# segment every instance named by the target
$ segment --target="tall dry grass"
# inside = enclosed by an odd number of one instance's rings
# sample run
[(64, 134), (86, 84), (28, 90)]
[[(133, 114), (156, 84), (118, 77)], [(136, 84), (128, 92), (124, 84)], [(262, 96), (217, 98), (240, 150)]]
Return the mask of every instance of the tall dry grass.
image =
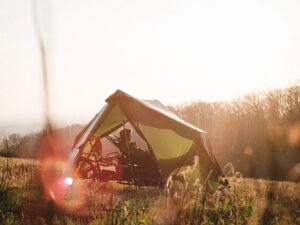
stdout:
[[(299, 224), (300, 216), (300, 190), (299, 183), (287, 182), (278, 182), (256, 179), (242, 178), (240, 174), (235, 172), (234, 176), (228, 178), (231, 188), (224, 188), (209, 181), (202, 181), (194, 177), (198, 169), (197, 165), (188, 167), (179, 174), (184, 179), (176, 179), (176, 177), (170, 177), (165, 188), (127, 186), (116, 183), (95, 183), (85, 180), (76, 181), (85, 186), (86, 202), (84, 206), (70, 210), (61, 210), (44, 192), (43, 186), (36, 172), (37, 161), (14, 159), (8, 162), (9, 174), (3, 170), (7, 164), (6, 159), (0, 157), (1, 167), (1, 176), (6, 176), (6, 188), (4, 192), (9, 192), (6, 199), (1, 198), (1, 217), (2, 224)], [(10, 208), (6, 202), (13, 202)]]

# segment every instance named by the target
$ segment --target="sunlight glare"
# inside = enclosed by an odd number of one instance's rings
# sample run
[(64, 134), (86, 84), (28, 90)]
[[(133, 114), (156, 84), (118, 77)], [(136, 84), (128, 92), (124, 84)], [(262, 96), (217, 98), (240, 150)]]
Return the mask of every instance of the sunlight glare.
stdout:
[(73, 184), (73, 179), (70, 177), (66, 177), (65, 179), (65, 183), (70, 186)]

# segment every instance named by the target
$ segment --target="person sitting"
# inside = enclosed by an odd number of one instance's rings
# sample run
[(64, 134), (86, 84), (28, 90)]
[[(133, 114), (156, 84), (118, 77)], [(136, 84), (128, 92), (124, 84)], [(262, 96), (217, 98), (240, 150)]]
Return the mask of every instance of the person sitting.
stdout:
[(118, 146), (121, 152), (121, 162), (126, 164), (130, 163), (134, 165), (135, 164), (139, 165), (144, 164), (147, 159), (148, 155), (149, 157), (149, 152), (143, 150), (139, 148), (138, 147), (136, 143), (131, 141), (132, 134), (132, 130), (127, 128), (123, 128), (120, 132), (120, 141), (118, 144)]

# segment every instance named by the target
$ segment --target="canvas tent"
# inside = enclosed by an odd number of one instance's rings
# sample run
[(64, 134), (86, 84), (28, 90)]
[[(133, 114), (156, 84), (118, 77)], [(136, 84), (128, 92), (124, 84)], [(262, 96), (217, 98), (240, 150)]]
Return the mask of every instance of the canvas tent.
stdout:
[(80, 156), (82, 149), (86, 148), (88, 139), (91, 135), (99, 137), (104, 137), (121, 127), (126, 123), (130, 123), (133, 128), (146, 143), (154, 159), (153, 164), (153, 169), (157, 169), (159, 175), (164, 179), (177, 169), (185, 165), (192, 164), (194, 155), (197, 154), (199, 158), (202, 176), (206, 176), (211, 169), (213, 172), (212, 178), (216, 179), (223, 174), (210, 147), (208, 137), (206, 132), (188, 123), (177, 116), (157, 100), (141, 100), (133, 97), (120, 90), (118, 90), (106, 99), (106, 104), (102, 109), (88, 124), (80, 133), (76, 138), (75, 142), (70, 155), (70, 161), (74, 162)]

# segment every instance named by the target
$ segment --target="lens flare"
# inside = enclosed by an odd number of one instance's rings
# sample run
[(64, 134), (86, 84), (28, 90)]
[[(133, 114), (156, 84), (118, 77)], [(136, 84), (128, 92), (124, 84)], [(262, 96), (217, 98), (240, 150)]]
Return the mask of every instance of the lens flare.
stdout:
[(73, 184), (73, 179), (70, 177), (66, 177), (65, 179), (65, 183), (70, 186)]
[(44, 184), (46, 194), (50, 194), (51, 198), (55, 201), (58, 206), (67, 211), (72, 211), (77, 209), (81, 207), (85, 204), (86, 198), (84, 190), (84, 183), (78, 182), (74, 182), (76, 177), (74, 173), (71, 178), (70, 176), (66, 177), (64, 175), (65, 171), (70, 167), (66, 161), (59, 159), (53, 158), (49, 158), (51, 159), (44, 160), (40, 165), (39, 169), (42, 180)]
[(252, 148), (248, 146), (248, 148), (247, 146), (244, 150), (244, 154), (247, 156), (252, 156), (253, 154), (253, 149)]
[(117, 191), (112, 184), (104, 182), (102, 183), (80, 179), (80, 172), (75, 172), (75, 168), (66, 156), (67, 154), (61, 154), (72, 147), (68, 146), (64, 140), (65, 136), (56, 133), (54, 134), (47, 135), (41, 140), (41, 144), (39, 148), (39, 158), (40, 162), (38, 167), (40, 176), (44, 187), (45, 195), (53, 200), (62, 210), (81, 217), (90, 217), (104, 210), (106, 210), (114, 205), (117, 199)]
[(297, 147), (300, 143), (300, 122), (297, 122), (291, 126), (288, 133), (288, 141), (289, 145), (293, 147)]
[(52, 191), (49, 191), (49, 193), (53, 200), (55, 199), (55, 197)]
[(71, 149), (70, 142), (66, 137), (63, 132), (56, 132), (46, 135), (42, 138), (38, 154), (40, 162), (39, 167), (39, 173), (44, 186), (45, 195), (48, 196), (55, 201), (56, 204), (62, 209), (66, 211), (73, 211), (83, 206), (86, 202), (86, 198), (84, 190), (83, 184), (79, 182), (76, 182), (77, 176), (73, 172), (73, 165), (69, 163), (68, 158), (66, 152), (68, 151), (65, 149)]

